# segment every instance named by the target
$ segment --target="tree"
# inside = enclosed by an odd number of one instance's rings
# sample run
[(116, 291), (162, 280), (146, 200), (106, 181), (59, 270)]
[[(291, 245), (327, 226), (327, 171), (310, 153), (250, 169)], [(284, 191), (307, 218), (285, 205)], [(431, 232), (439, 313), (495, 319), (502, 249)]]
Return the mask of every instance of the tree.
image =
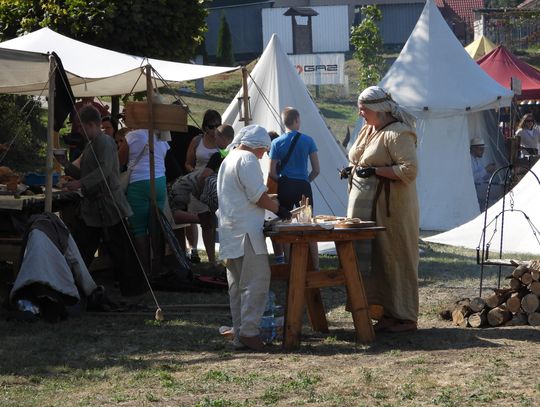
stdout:
[(222, 13), (221, 17), (219, 30), (218, 35), (218, 39), (216, 55), (216, 64), (223, 66), (234, 66), (234, 56), (232, 47), (232, 43), (231, 34), (228, 23), (226, 17)]
[(382, 14), (379, 8), (374, 5), (361, 7), (361, 11), (363, 19), (360, 24), (352, 28), (350, 40), (355, 49), (354, 56), (360, 63), (359, 72), (359, 86), (360, 90), (376, 84), (380, 81), (384, 66), (384, 60), (382, 56), (382, 39), (376, 23), (382, 19)]
[(509, 8), (515, 7), (523, 1), (524, 0), (488, 0), (485, 2), (487, 8), (504, 8), (511, 7)]
[(0, 165), (9, 167), (17, 171), (25, 171), (38, 169), (35, 167), (44, 167), (43, 152), (46, 139), (46, 129), (41, 122), (40, 117), (42, 110), (37, 102), (26, 96), (6, 95), (0, 95), (0, 143), (8, 144), (13, 141), (9, 151), (5, 156)]
[(194, 56), (196, 49), (203, 40), (203, 35), (206, 30), (205, 19), (207, 12), (202, 0), (95, 0), (91, 1), (81, 0), (0, 0), (0, 39), (6, 40), (46, 26), (64, 35), (92, 44), (121, 52), (144, 56), (185, 62)]
[[(203, 0), (66, 0), (0, 0), (0, 40), (4, 41), (44, 27), (48, 27), (64, 35), (90, 44), (125, 53), (162, 59), (185, 62), (195, 55), (197, 49), (203, 41), (203, 35), (206, 30), (205, 19), (207, 12)], [(5, 130), (2, 126), (0, 134), (7, 135), (20, 134), (17, 139), (17, 145), (7, 156), (18, 169), (32, 162), (31, 158), (43, 153), (42, 140), (34, 135), (16, 113), (24, 99), (10, 97), (0, 99), (0, 107), (2, 111), (1, 122), (10, 127)], [(99, 63), (106, 64), (110, 61), (89, 61), (89, 63)], [(26, 147), (26, 154), (17, 154), (20, 145), (22, 153)]]

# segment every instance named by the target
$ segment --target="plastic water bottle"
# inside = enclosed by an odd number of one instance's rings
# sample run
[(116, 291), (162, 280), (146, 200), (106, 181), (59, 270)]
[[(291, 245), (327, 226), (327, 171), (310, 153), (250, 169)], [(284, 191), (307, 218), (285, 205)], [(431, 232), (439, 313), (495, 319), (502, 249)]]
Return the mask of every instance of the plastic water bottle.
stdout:
[(260, 332), (259, 336), (263, 342), (267, 343), (271, 343), (275, 339), (276, 335), (275, 322), (274, 318), (275, 296), (274, 292), (269, 290), (268, 297), (266, 307), (263, 315), (261, 319)]

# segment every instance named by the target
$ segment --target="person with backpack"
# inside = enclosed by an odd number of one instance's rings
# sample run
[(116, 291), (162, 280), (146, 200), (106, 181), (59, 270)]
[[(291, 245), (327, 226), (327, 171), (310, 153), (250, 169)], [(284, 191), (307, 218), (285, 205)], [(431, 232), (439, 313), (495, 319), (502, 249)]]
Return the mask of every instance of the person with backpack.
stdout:
[[(270, 178), (278, 182), (278, 199), (281, 205), (290, 210), (299, 206), (303, 196), (309, 199), (310, 205), (314, 206), (311, 183), (318, 175), (320, 171), (317, 146), (311, 137), (299, 131), (301, 124), (300, 113), (296, 108), (286, 107), (282, 112), (281, 117), (287, 131), (282, 135), (272, 141), (269, 155), (271, 160), (270, 169)], [(310, 250), (315, 270), (319, 268), (318, 252), (317, 243), (310, 243)], [(308, 159), (312, 170), (308, 172)]]

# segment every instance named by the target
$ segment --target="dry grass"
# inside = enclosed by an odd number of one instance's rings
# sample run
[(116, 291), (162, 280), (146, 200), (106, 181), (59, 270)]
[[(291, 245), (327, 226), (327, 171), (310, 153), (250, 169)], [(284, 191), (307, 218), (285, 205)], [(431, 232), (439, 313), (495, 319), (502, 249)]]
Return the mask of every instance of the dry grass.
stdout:
[[(151, 316), (86, 316), (56, 325), (0, 322), (1, 341), (0, 406), (95, 406), (110, 405), (133, 406), (147, 405), (166, 406), (274, 406), (313, 405), (330, 406), (513, 405), (535, 406), (540, 402), (540, 383), (536, 370), (540, 358), (539, 331), (531, 327), (498, 328), (478, 330), (456, 328), (438, 318), (437, 312), (447, 304), (461, 297), (477, 295), (479, 267), (474, 264), (475, 255), (473, 251), (423, 244), (420, 271), (421, 312), (418, 332), (411, 334), (380, 334), (372, 345), (355, 344), (350, 314), (344, 311), (344, 292), (339, 287), (322, 291), (332, 332), (325, 335), (312, 332), (306, 323), (301, 348), (294, 352), (258, 353), (234, 352), (217, 333), (218, 326), (230, 323), (227, 310), (166, 313), (167, 320), (161, 323), (154, 321)], [(228, 300), (224, 291), (205, 293), (158, 293), (161, 304), (199, 303), (224, 303)], [(488, 286), (496, 283), (494, 270), (488, 272)], [(326, 256), (322, 267), (330, 267), (336, 259)], [(279, 298), (283, 299), (283, 286), (274, 286)]]

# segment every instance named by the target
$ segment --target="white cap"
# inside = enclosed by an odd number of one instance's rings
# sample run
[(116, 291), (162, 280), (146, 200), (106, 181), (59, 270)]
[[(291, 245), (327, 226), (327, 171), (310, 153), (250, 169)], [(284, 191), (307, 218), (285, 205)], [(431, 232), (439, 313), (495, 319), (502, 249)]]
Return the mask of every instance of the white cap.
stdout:
[(470, 146), (484, 146), (485, 144), (484, 140), (480, 137), (476, 137), (470, 140)]

